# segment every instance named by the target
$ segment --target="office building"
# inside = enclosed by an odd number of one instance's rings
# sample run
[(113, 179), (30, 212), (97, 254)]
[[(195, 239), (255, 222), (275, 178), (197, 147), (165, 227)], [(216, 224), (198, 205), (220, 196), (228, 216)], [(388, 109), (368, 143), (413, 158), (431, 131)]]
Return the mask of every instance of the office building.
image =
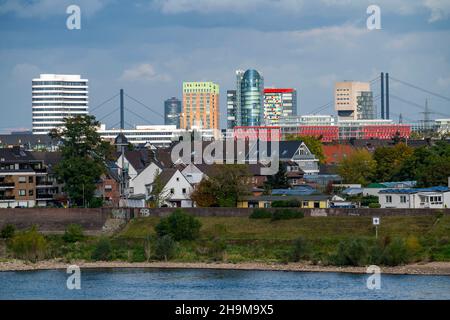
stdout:
[(340, 120), (364, 120), (375, 119), (376, 117), (375, 109), (373, 103), (373, 98), (369, 82), (364, 82), (345, 81), (335, 83), (335, 109)]
[[(227, 99), (227, 115), (229, 120), (227, 123), (229, 129), (231, 129), (235, 126), (259, 126), (263, 124), (264, 120), (264, 101), (263, 97), (264, 93), (264, 80), (262, 76), (258, 71), (251, 69), (246, 71), (240, 70), (236, 70), (236, 91), (235, 96), (233, 91), (227, 91), (231, 95)], [(233, 98), (236, 101), (233, 103)]]
[(178, 99), (174, 97), (171, 98), (166, 100), (164, 103), (165, 120), (164, 124), (167, 125), (174, 125), (177, 127), (175, 128), (180, 128), (181, 103), (182, 102)]
[(79, 115), (84, 115), (88, 114), (88, 79), (82, 79), (80, 75), (45, 74), (41, 74), (40, 77), (32, 80), (32, 130), (33, 134), (47, 134), (52, 129), (60, 127), (64, 124), (64, 118)]
[(277, 125), (284, 121), (283, 119), (297, 115), (297, 93), (295, 89), (291, 88), (265, 88), (264, 91), (264, 121), (266, 125)]

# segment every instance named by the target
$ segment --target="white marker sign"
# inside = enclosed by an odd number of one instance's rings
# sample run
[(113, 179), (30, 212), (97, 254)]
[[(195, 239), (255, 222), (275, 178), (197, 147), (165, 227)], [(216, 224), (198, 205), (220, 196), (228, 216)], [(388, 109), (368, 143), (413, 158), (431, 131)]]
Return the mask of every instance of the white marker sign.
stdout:
[(378, 217), (373, 217), (373, 225), (377, 226), (380, 225), (380, 218)]

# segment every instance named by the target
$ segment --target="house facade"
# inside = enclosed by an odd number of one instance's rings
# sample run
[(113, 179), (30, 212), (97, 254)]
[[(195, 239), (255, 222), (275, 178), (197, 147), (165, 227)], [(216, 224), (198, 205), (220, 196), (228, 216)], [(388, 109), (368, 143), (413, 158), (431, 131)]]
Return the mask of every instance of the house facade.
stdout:
[(420, 208), (426, 208), (437, 209), (450, 208), (450, 189), (447, 187), (433, 187), (429, 188), (405, 189), (384, 189), (379, 192), (379, 202), (382, 208), (405, 208), (409, 209)]

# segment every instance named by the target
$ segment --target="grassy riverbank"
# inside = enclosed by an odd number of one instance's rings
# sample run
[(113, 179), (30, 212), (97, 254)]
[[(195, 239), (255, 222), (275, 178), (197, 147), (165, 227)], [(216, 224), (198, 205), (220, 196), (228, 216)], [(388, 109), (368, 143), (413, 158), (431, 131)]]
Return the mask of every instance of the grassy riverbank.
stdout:
[[(375, 231), (370, 217), (307, 217), (299, 219), (272, 221), (268, 219), (251, 219), (243, 217), (198, 217), (201, 224), (200, 232), (195, 240), (185, 240), (177, 241), (173, 252), (168, 259), (170, 263), (182, 263), (267, 264), (286, 265), (290, 263), (303, 263), (325, 267), (350, 265), (357, 266), (373, 263), (374, 256), (385, 257), (374, 264), (383, 264), (382, 261), (393, 261), (390, 265), (433, 261), (450, 262), (450, 216), (392, 216), (382, 218), (378, 240), (375, 239)], [(120, 231), (107, 237), (86, 236), (76, 241), (67, 241), (63, 235), (45, 235), (45, 251), (38, 259), (56, 259), (63, 262), (79, 261), (92, 262), (100, 260), (117, 261), (132, 263), (154, 262), (162, 259), (156, 248), (158, 239), (155, 228), (161, 219), (152, 217), (132, 220)], [(12, 240), (0, 242), (0, 259), (7, 260), (15, 258), (11, 245)], [(348, 255), (349, 259), (343, 260), (341, 255)], [(400, 255), (403, 260), (396, 259)], [(394, 245), (398, 242), (403, 246)], [(101, 255), (103, 250), (107, 255)]]

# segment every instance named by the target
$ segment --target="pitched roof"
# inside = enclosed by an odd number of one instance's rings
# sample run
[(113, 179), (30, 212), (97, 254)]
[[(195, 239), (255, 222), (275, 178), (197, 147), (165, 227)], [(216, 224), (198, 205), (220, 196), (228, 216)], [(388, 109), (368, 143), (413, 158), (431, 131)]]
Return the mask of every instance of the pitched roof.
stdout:
[(18, 147), (14, 147), (12, 148), (0, 148), (0, 161), (5, 162), (38, 162), (38, 160), (34, 158), (31, 152), (23, 150), (23, 149)]

